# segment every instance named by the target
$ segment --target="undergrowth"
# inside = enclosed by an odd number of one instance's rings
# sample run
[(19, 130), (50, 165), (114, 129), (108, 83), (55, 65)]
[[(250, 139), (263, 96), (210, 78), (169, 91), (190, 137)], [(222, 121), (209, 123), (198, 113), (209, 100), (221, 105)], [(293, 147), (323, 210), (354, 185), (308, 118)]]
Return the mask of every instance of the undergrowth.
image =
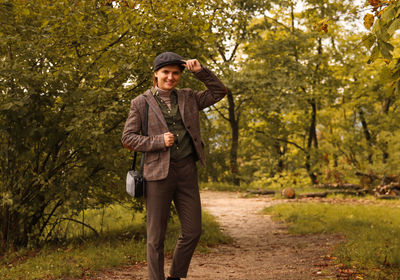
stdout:
[[(77, 277), (90, 276), (102, 269), (106, 269), (132, 263), (146, 261), (146, 243), (145, 220), (143, 214), (132, 215), (131, 210), (118, 205), (102, 209), (85, 211), (85, 222), (91, 225), (100, 233), (97, 237), (91, 230), (85, 229), (78, 225), (72, 224), (66, 225), (67, 229), (66, 238), (61, 242), (52, 242), (39, 249), (26, 249), (8, 253), (0, 257), (0, 279), (4, 280), (57, 279), (68, 277)], [(218, 224), (212, 216), (203, 211), (203, 232), (197, 250), (205, 252), (209, 247), (217, 244), (230, 242), (230, 239), (221, 232)], [(172, 253), (179, 234), (179, 222), (177, 217), (173, 216), (170, 220), (165, 243), (165, 250), (168, 255)]]

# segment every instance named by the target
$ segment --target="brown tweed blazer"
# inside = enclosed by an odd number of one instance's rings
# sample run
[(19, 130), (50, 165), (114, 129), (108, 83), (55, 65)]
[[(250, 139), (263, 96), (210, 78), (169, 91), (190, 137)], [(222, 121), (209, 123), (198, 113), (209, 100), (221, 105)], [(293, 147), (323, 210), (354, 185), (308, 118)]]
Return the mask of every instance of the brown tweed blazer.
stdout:
[[(170, 163), (170, 149), (165, 147), (163, 134), (169, 131), (164, 117), (158, 104), (150, 90), (147, 90), (144, 94), (140, 95), (131, 101), (130, 111), (126, 121), (121, 141), (126, 148), (140, 152), (146, 152), (144, 168), (144, 176), (147, 181), (153, 181), (165, 179), (167, 177)], [(181, 116), (184, 124), (193, 142), (198, 159), (205, 165), (204, 141), (203, 143), (200, 132), (199, 111), (214, 104), (223, 98), (227, 94), (227, 89), (223, 84), (210, 70), (203, 66), (203, 70), (193, 75), (206, 85), (207, 90), (203, 91), (197, 91), (187, 88), (178, 90), (178, 103)], [(144, 126), (145, 104), (145, 100), (149, 104), (148, 121), (148, 136), (143, 136), (139, 134)]]

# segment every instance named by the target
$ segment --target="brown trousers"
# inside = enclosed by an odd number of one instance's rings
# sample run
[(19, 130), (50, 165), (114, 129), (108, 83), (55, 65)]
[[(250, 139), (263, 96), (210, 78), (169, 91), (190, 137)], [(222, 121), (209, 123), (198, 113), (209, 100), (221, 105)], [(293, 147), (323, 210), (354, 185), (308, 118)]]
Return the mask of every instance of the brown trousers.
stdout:
[(157, 181), (148, 181), (146, 187), (147, 232), (147, 256), (149, 280), (164, 280), (164, 243), (171, 202), (173, 200), (181, 223), (181, 232), (175, 248), (170, 274), (174, 277), (186, 278), (187, 273), (192, 256), (201, 234), (201, 210), (200, 197), (197, 179), (197, 170), (195, 160), (190, 156), (176, 162), (171, 161), (168, 175), (166, 179)]

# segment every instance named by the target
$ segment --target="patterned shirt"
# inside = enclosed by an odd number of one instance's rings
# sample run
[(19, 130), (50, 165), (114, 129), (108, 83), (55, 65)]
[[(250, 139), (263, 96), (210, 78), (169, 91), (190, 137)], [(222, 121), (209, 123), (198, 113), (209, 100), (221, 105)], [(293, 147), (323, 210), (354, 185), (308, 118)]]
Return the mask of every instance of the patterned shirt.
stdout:
[(170, 147), (171, 151), (171, 160), (176, 161), (184, 158), (194, 153), (194, 148), (192, 142), (192, 140), (183, 123), (179, 109), (177, 92), (174, 89), (171, 93), (170, 98), (171, 105), (172, 106), (168, 107), (164, 100), (161, 98), (158, 92), (155, 88), (152, 88), (152, 92), (155, 98), (158, 103), (166, 121), (169, 131), (175, 136), (175, 141), (172, 147)]

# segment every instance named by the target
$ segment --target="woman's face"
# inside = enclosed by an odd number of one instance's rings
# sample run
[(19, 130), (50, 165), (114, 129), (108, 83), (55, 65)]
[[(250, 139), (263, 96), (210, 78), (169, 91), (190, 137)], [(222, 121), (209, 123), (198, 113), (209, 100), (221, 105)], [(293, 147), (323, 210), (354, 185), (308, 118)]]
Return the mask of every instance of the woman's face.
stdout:
[(166, 66), (161, 68), (155, 72), (154, 73), (154, 74), (157, 79), (157, 87), (163, 90), (171, 90), (175, 88), (179, 81), (181, 76), (181, 70), (179, 66), (177, 65), (168, 65)]

